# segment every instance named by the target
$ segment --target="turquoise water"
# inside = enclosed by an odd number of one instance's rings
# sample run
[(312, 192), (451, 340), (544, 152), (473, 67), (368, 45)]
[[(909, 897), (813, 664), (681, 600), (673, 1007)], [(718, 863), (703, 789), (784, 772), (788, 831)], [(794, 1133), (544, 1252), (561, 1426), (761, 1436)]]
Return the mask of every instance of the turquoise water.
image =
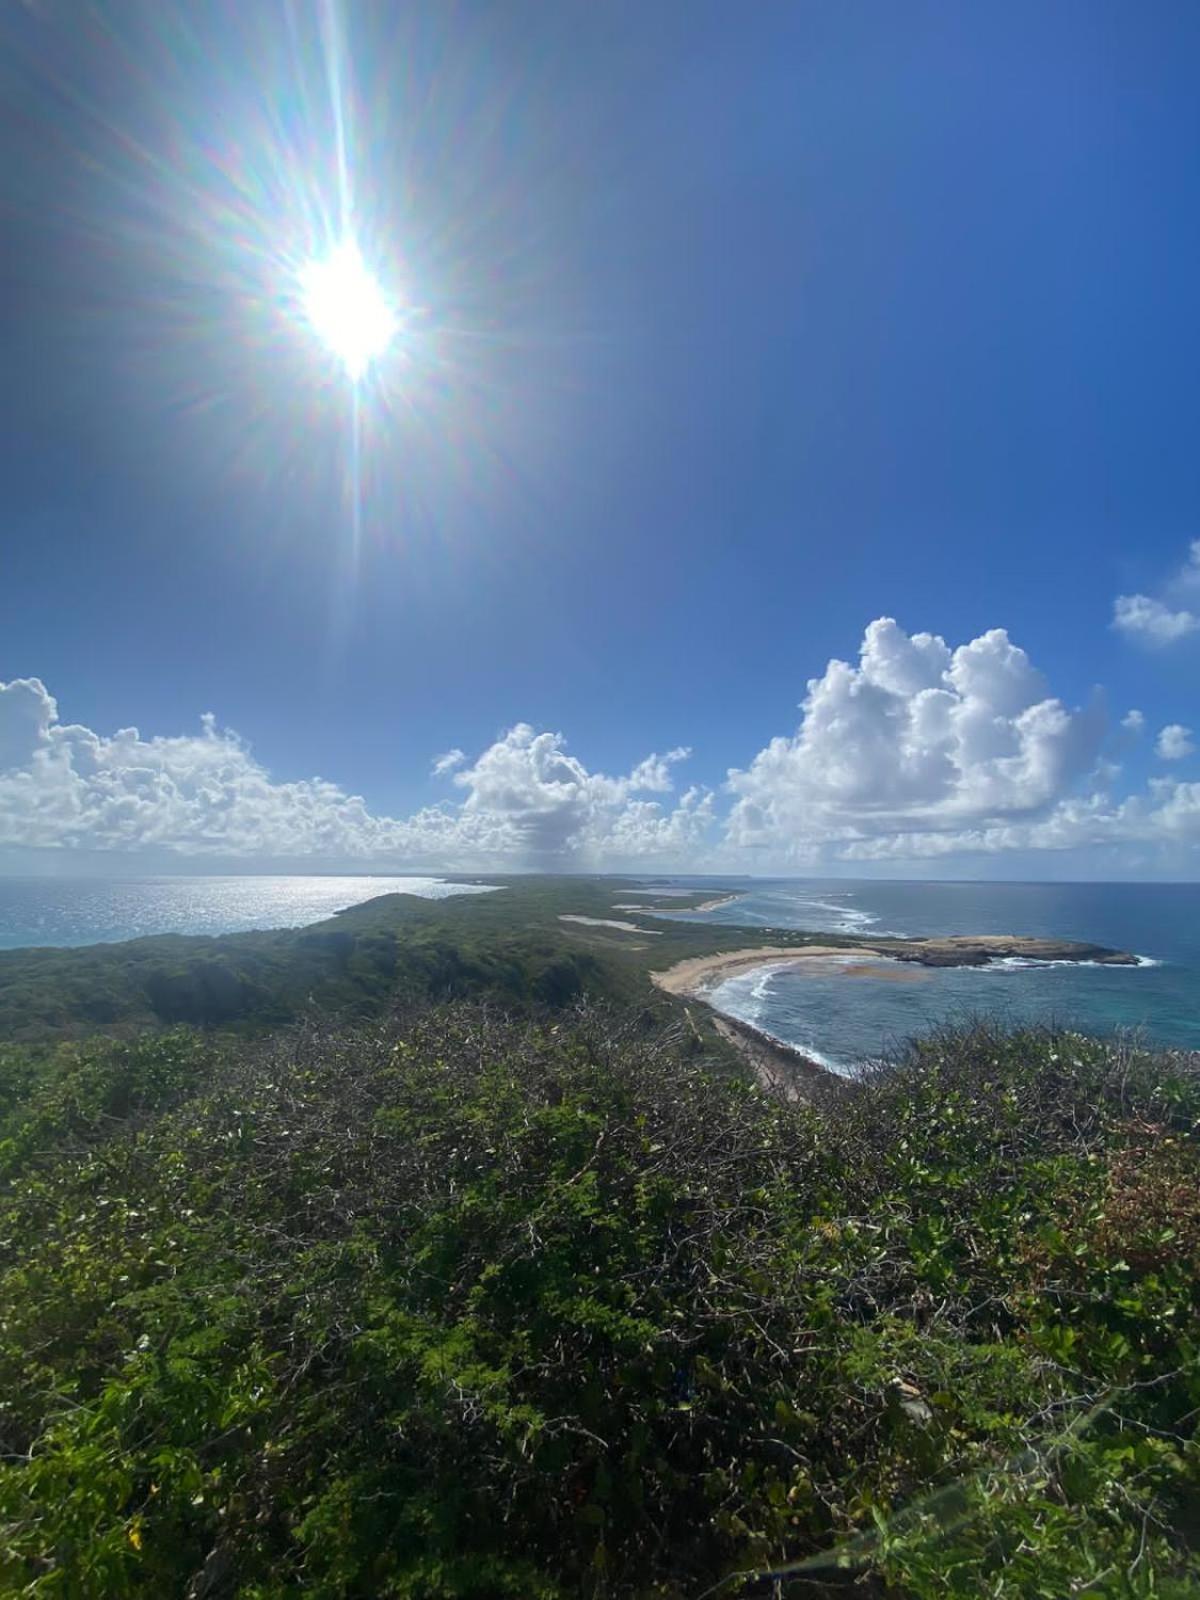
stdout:
[(485, 891), (484, 886), (449, 884), (432, 877), (240, 875), (112, 879), (0, 877), (0, 949), (33, 946), (76, 946), (165, 933), (210, 934), (307, 925), (381, 894), (403, 892), (430, 898)]
[[(904, 1038), (944, 1020), (986, 1016), (1010, 1022), (1051, 1021), (1100, 1032), (1131, 1027), (1166, 1045), (1200, 1049), (1200, 885), (911, 883), (672, 879), (673, 886), (698, 884), (739, 895), (735, 901), (696, 920), (758, 929), (769, 944), (773, 930), (910, 935), (1014, 933), (1084, 939), (1145, 956), (1148, 964), (1132, 969), (1005, 962), (982, 969), (922, 969), (883, 963), (863, 974), (863, 961), (818, 961), (782, 969), (760, 969), (731, 979), (713, 991), (714, 1004), (840, 1068), (877, 1056)], [(209, 934), (312, 923), (377, 895), (402, 891), (432, 897), (483, 890), (427, 877), (297, 875), (99, 879), (0, 878), (0, 948), (85, 944), (169, 932)]]
[(824, 959), (782, 969), (759, 969), (727, 980), (710, 995), (715, 1005), (840, 1069), (881, 1055), (903, 1039), (943, 1021), (987, 1017), (1010, 1022), (1053, 1022), (1094, 1032), (1135, 1029), (1157, 1043), (1200, 1050), (1200, 885), (802, 882), (747, 883), (740, 898), (698, 920), (761, 929), (768, 944), (772, 928), (872, 935), (1017, 934), (1086, 940), (1139, 954), (1146, 962), (1135, 969), (1006, 961), (981, 969), (926, 969), (867, 963)]

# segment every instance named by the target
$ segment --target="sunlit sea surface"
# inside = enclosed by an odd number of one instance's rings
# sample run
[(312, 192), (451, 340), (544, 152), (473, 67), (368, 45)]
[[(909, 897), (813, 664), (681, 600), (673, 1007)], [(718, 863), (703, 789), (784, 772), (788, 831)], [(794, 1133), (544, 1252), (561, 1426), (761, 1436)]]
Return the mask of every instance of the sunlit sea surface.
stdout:
[(0, 949), (33, 946), (77, 946), (167, 933), (210, 934), (301, 926), (330, 917), (338, 911), (380, 895), (401, 892), (433, 899), (454, 895), (488, 892), (484, 886), (447, 883), (432, 877), (334, 876), (247, 876), (141, 877), (128, 880), (0, 877)]
[[(766, 966), (731, 978), (712, 991), (713, 1004), (839, 1069), (876, 1057), (941, 1021), (988, 1017), (1010, 1022), (1055, 1022), (1099, 1033), (1131, 1028), (1162, 1044), (1200, 1050), (1200, 885), (933, 883), (675, 879), (654, 881), (656, 894), (695, 886), (738, 895), (732, 902), (705, 914), (675, 913), (678, 918), (757, 929), (769, 945), (774, 930), (791, 929), (864, 935), (1020, 934), (1081, 939), (1129, 951), (1145, 959), (1136, 969), (1002, 962), (985, 968), (933, 969), (841, 959), (817, 959), (787, 968)], [(432, 877), (340, 876), (169, 877), (126, 879), (0, 878), (0, 948), (83, 945), (163, 933), (207, 934), (306, 925), (381, 894), (403, 891), (431, 898), (485, 891), (483, 885), (451, 884)], [(631, 892), (614, 884), (615, 901)]]
[(774, 928), (864, 935), (1018, 934), (1083, 940), (1124, 950), (1146, 959), (1136, 968), (1002, 962), (985, 968), (929, 969), (882, 963), (838, 959), (744, 972), (719, 985), (710, 997), (718, 1008), (802, 1049), (814, 1058), (839, 1069), (884, 1054), (902, 1040), (943, 1021), (988, 1017), (1010, 1022), (1053, 1022), (1093, 1032), (1136, 1029), (1152, 1042), (1200, 1050), (1200, 885), (801, 882), (793, 881), (748, 883), (738, 900), (701, 916), (700, 921), (760, 928), (768, 945)]

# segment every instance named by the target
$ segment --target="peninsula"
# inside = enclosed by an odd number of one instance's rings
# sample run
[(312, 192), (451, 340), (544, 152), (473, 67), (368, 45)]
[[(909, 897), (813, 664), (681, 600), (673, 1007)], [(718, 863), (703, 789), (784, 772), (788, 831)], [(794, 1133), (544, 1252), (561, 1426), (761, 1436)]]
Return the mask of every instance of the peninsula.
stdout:
[[(696, 913), (734, 899), (705, 889), (692, 893), (642, 893), (635, 879), (496, 876), (497, 893), (433, 901), (399, 893), (378, 897), (308, 927), (215, 936), (160, 936), (75, 948), (0, 951), (0, 1041), (133, 1033), (180, 1024), (258, 1033), (316, 1014), (359, 1019), (381, 1014), (396, 1005), (470, 997), (520, 1011), (587, 998), (648, 1007), (678, 1021), (678, 1000), (701, 998), (726, 976), (747, 968), (824, 956), (854, 955), (927, 967), (977, 965), (1009, 958), (1137, 965), (1137, 957), (1096, 945), (1011, 936), (886, 939), (774, 930), (771, 944), (762, 944), (762, 930), (708, 921)], [(729, 1030), (717, 1038), (705, 1012), (706, 1040), (727, 1050)]]
[(906, 940), (846, 941), (838, 944), (776, 945), (719, 953), (682, 961), (667, 970), (651, 973), (652, 982), (667, 993), (701, 996), (726, 978), (758, 966), (788, 965), (816, 957), (845, 957), (848, 953), (928, 967), (982, 966), (998, 960), (1022, 959), (1039, 962), (1074, 962), (1119, 966), (1137, 966), (1137, 956), (1084, 942), (1006, 935), (985, 937), (955, 936)]

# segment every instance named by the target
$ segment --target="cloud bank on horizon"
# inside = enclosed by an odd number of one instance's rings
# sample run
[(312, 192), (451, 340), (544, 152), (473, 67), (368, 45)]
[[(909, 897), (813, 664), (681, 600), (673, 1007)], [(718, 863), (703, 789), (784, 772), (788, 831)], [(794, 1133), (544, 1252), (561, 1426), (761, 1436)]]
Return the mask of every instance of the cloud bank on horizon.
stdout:
[[(145, 738), (133, 727), (107, 735), (60, 720), (56, 700), (36, 677), (0, 684), (0, 846), (10, 851), (156, 853), (178, 858), (432, 866), (446, 870), (658, 867), (700, 871), (781, 870), (1042, 852), (1101, 851), (1115, 861), (1200, 866), (1200, 783), (1174, 774), (1123, 787), (1119, 756), (1144, 734), (1145, 717), (1133, 710), (1112, 727), (1101, 693), (1074, 709), (1057, 697), (1025, 652), (999, 627), (954, 648), (933, 633), (907, 633), (891, 618), (867, 626), (856, 664), (834, 658), (808, 685), (796, 730), (775, 737), (715, 789), (692, 783), (677, 793), (676, 771), (692, 754), (683, 746), (648, 755), (623, 776), (589, 771), (561, 735), (517, 722), (473, 760), (457, 747), (434, 759), (432, 772), (453, 794), (404, 818), (375, 814), (363, 799), (322, 778), (275, 781), (242, 738), (206, 714), (197, 733)], [(1168, 723), (1154, 742), (1158, 759), (1182, 764), (1196, 752), (1190, 729)]]

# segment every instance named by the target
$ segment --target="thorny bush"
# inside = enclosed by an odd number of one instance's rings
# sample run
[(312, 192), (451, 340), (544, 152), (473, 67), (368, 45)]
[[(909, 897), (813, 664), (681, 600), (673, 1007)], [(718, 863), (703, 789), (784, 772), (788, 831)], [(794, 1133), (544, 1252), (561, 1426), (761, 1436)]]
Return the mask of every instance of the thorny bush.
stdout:
[(1067, 1034), (941, 1033), (817, 1104), (790, 1103), (718, 1069), (692, 1033), (652, 1031), (641, 1017), (594, 1009), (518, 1023), (465, 1002), (348, 1030), (309, 1026), (254, 1045), (176, 1032), (137, 1042), (67, 1046), (33, 1064), (9, 1053), (0, 1081), (21, 1087), (0, 1110), (0, 1588), (26, 1596), (668, 1596), (841, 1590), (911, 1596), (1194, 1593), (1197, 1467), (1200, 1102), (1196, 1062)]

